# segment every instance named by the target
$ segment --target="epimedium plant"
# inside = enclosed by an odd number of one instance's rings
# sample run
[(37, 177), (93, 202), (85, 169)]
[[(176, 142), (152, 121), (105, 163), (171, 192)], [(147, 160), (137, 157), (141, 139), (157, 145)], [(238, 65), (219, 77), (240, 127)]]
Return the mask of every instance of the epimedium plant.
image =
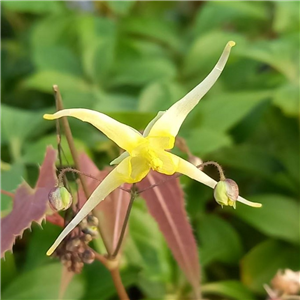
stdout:
[[(296, 3), (266, 2), (165, 2), (131, 3), (130, 7), (119, 12), (118, 2), (104, 2), (87, 11), (72, 9), (64, 2), (48, 2), (44, 5), (34, 2), (2, 2), (3, 25), (3, 99), (1, 120), (2, 130), (2, 160), (9, 164), (2, 164), (2, 187), (12, 192), (24, 177), (33, 187), (37, 179), (36, 165), (42, 163), (46, 145), (56, 143), (52, 122), (46, 122), (39, 116), (52, 111), (52, 83), (58, 83), (62, 91), (65, 107), (83, 107), (103, 112), (137, 129), (144, 127), (157, 111), (166, 109), (209, 71), (221, 48), (230, 38), (238, 42), (224, 74), (218, 84), (185, 123), (179, 134), (185, 138), (192, 152), (205, 160), (217, 160), (226, 170), (228, 177), (237, 179), (241, 190), (253, 200), (264, 204), (260, 210), (240, 205), (237, 210), (223, 209), (210, 201), (212, 194), (210, 190), (184, 176), (180, 179), (185, 188), (185, 205), (174, 207), (176, 193), (172, 193), (173, 203), (164, 202), (171, 216), (176, 215), (176, 222), (170, 222), (180, 231), (183, 227), (179, 217), (181, 210), (187, 211), (197, 241), (196, 258), (191, 264), (196, 265), (199, 250), (202, 269), (202, 291), (206, 297), (211, 294), (236, 299), (253, 299), (266, 294), (262, 285), (269, 282), (279, 268), (298, 269), (299, 220), (297, 204), (299, 180), (298, 161), (298, 79), (298, 9)], [(147, 201), (135, 200), (129, 221), (129, 231), (122, 253), (120, 267), (123, 283), (130, 295), (135, 291), (142, 292), (144, 297), (162, 299), (171, 294), (186, 295), (185, 281), (169, 256), (169, 252), (160, 232), (167, 226), (156, 226), (150, 215), (157, 219), (154, 195), (171, 195), (165, 188), (171, 181), (140, 194)], [(26, 231), (22, 240), (16, 242), (13, 255), (7, 254), (2, 266), (2, 282), (3, 298), (22, 298), (20, 292), (25, 292), (28, 298), (42, 298), (44, 294), (56, 296), (54, 282), (60, 279), (57, 259), (50, 260), (43, 254), (65, 225), (60, 218), (61, 227), (44, 224), (43, 230), (34, 225), (31, 233)], [(116, 295), (109, 274), (98, 262), (85, 266), (82, 274), (74, 278), (66, 293), (74, 291), (70, 298), (81, 298), (80, 287), (86, 299), (98, 298), (101, 293), (104, 300)], [(78, 152), (85, 151), (101, 168), (118, 154), (115, 146), (90, 126), (70, 119)], [(177, 235), (164, 235), (182, 271), (182, 264), (177, 257), (185, 257), (170, 246)], [(145, 179), (152, 179), (142, 189), (161, 181), (157, 172), (152, 172)], [(69, 162), (64, 158), (64, 165), (75, 165), (63, 138), (62, 146)], [(92, 242), (99, 253), (105, 253), (105, 249), (97, 248), (99, 237)], [(95, 189), (100, 182), (85, 176), (85, 181), (93, 180)], [(207, 172), (214, 178), (218, 178), (208, 166)], [(195, 252), (189, 247), (189, 256), (195, 257)], [(95, 174), (90, 170), (84, 170), (88, 175)], [(111, 201), (102, 201), (100, 207)], [(76, 194), (71, 190), (76, 203)], [(183, 244), (192, 244), (186, 239)]]
[[(86, 122), (90, 123), (100, 130), (126, 151), (118, 158), (110, 164), (119, 164), (105, 179), (98, 187), (91, 196), (83, 208), (68, 225), (46, 254), (51, 255), (56, 248), (69, 232), (74, 229), (83, 218), (102, 200), (113, 190), (124, 183), (135, 183), (140, 181), (148, 174), (151, 169), (167, 175), (172, 175), (176, 172), (184, 174), (212, 188), (216, 187), (216, 182), (201, 171), (197, 167), (166, 151), (174, 147), (175, 138), (179, 130), (182, 123), (188, 114), (208, 91), (218, 78), (224, 68), (230, 52), (231, 47), (236, 43), (228, 42), (221, 57), (215, 67), (205, 80), (193, 90), (170, 108), (166, 112), (158, 113), (157, 117), (149, 123), (144, 132), (143, 136), (135, 130), (101, 113), (84, 109), (69, 109), (58, 112), (53, 115), (45, 114), (44, 118), (50, 120), (66, 116), (72, 116)], [(230, 200), (221, 200), (222, 204), (233, 206), (234, 201), (239, 201), (248, 205), (260, 208), (260, 204), (250, 202), (237, 195), (236, 197), (231, 197), (227, 195)], [(226, 190), (218, 188), (216, 194), (218, 198), (223, 198), (222, 194), (229, 194)]]
[[(261, 204), (251, 202), (239, 196), (237, 184), (233, 180), (225, 178), (222, 168), (215, 162), (202, 163), (196, 166), (167, 151), (174, 147), (176, 136), (182, 123), (188, 114), (215, 83), (225, 66), (231, 49), (236, 43), (228, 42), (218, 62), (206, 79), (184, 97), (165, 112), (161, 112), (148, 124), (142, 136), (138, 131), (101, 113), (85, 109), (71, 109), (61, 110), (62, 102), (58, 87), (54, 86), (57, 103), (58, 112), (53, 115), (45, 114), (44, 119), (57, 119), (61, 117), (72, 116), (92, 124), (114, 141), (125, 150), (117, 159), (113, 160), (111, 164), (118, 164), (115, 168), (105, 176), (101, 182), (91, 193), (83, 178), (87, 174), (82, 172), (67, 119), (63, 118), (63, 123), (68, 141), (74, 160), (76, 169), (66, 169), (61, 172), (56, 183), (56, 188), (53, 189), (53, 182), (49, 182), (52, 188), (48, 195), (50, 206), (60, 210), (65, 210), (71, 205), (72, 197), (66, 190), (64, 172), (71, 171), (79, 174), (81, 182), (81, 188), (84, 195), (77, 199), (78, 205), (73, 207), (73, 212), (75, 216), (71, 221), (65, 220), (66, 227), (48, 251), (47, 255), (55, 254), (62, 262), (68, 272), (79, 273), (85, 263), (91, 263), (96, 258), (104, 264), (111, 274), (120, 299), (129, 299), (120, 278), (118, 267), (119, 261), (118, 257), (134, 199), (141, 193), (149, 189), (157, 188), (176, 178), (172, 175), (179, 173), (186, 175), (214, 189), (214, 195), (217, 202), (221, 205), (227, 205), (236, 207), (236, 201), (255, 207), (260, 207)], [(96, 234), (99, 220), (90, 213), (96, 206), (116, 189), (125, 184), (133, 184), (130, 189), (122, 188), (123, 192), (129, 192), (131, 196), (124, 217), (120, 231), (113, 234), (114, 245), (109, 248), (106, 244), (108, 255), (104, 257), (90, 248), (88, 244)], [(178, 232), (175, 226), (175, 244), (171, 239), (167, 239), (169, 245), (191, 284), (196, 298), (201, 299), (200, 277), (197, 256), (192, 257), (193, 263), (189, 257), (189, 251), (182, 241), (183, 237), (178, 237)], [(216, 165), (220, 173), (220, 179), (218, 183), (199, 169), (208, 164)], [(11, 248), (14, 235), (20, 235), (26, 227), (20, 228), (15, 231), (7, 231), (6, 243), (3, 249), (5, 251)], [(20, 213), (16, 205), (11, 214), (2, 220), (5, 227), (10, 221), (15, 218), (14, 213)], [(165, 175), (155, 176), (158, 178), (168, 176), (159, 182), (152, 181), (155, 175), (148, 173), (152, 170)], [(139, 183), (147, 176), (150, 184), (147, 188), (141, 189)], [(105, 245), (108, 239), (103, 232), (104, 225), (99, 227)], [(183, 224), (187, 224), (187, 232), (191, 232), (185, 214), (183, 213)], [(55, 223), (61, 218), (58, 215), (56, 220), (52, 216), (47, 219)], [(45, 202), (44, 209), (39, 214), (39, 221), (45, 213)], [(170, 190), (174, 190), (180, 186), (172, 184)], [(171, 235), (166, 229), (161, 230), (167, 236)], [(173, 249), (174, 245), (180, 248), (179, 253)], [(173, 230), (172, 222), (167, 217), (167, 221)], [(158, 217), (158, 223), (166, 221)], [(122, 198), (122, 207), (127, 203)], [(190, 236), (190, 240), (193, 245), (195, 240)], [(99, 216), (100, 222), (103, 217), (104, 212)], [(36, 194), (40, 191), (38, 182)], [(86, 199), (83, 206), (81, 197)], [(80, 225), (81, 230), (76, 230), (77, 225)], [(172, 216), (176, 223), (177, 217)], [(157, 195), (152, 198), (161, 198)], [(93, 175), (87, 175), (95, 179)], [(169, 198), (168, 202), (174, 200)]]

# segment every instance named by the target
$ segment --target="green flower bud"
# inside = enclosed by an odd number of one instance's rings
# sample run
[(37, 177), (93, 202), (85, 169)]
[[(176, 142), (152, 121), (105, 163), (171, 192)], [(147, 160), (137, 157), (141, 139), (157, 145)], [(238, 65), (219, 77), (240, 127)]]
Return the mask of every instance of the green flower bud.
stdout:
[(228, 206), (232, 206), (235, 210), (236, 206), (236, 202), (238, 198), (239, 194), (239, 190), (238, 186), (235, 181), (234, 181), (230, 179), (224, 179), (226, 180), (219, 181), (215, 187), (214, 190), (214, 197), (217, 203), (221, 205), (223, 208), (223, 205)]
[(68, 190), (64, 187), (60, 187), (60, 186), (55, 188), (49, 193), (48, 197), (50, 205), (53, 209), (57, 211), (64, 210), (68, 209), (71, 205), (72, 203), (72, 197)]

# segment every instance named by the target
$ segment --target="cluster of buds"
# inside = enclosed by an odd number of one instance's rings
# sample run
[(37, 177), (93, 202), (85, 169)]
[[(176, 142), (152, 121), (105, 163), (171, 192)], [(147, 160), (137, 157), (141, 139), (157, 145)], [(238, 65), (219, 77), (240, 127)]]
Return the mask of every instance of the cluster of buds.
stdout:
[(70, 272), (79, 273), (82, 271), (84, 264), (90, 264), (94, 261), (95, 257), (93, 250), (88, 247), (89, 242), (91, 242), (94, 238), (98, 236), (98, 232), (97, 227), (98, 223), (98, 219), (94, 216), (90, 214), (83, 220), (80, 224), (81, 233), (78, 235), (65, 240), (61, 245), (55, 252), (55, 256), (60, 258), (62, 263)]

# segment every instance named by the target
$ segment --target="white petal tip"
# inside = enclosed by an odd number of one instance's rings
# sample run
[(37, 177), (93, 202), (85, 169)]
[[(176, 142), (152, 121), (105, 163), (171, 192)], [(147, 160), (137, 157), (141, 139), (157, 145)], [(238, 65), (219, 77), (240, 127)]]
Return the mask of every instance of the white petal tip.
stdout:
[(227, 44), (228, 46), (233, 47), (237, 44), (233, 41), (229, 41)]
[(51, 247), (46, 253), (47, 256), (51, 256), (55, 250), (55, 248)]
[(45, 114), (44, 113), (43, 118), (47, 120), (51, 120), (55, 119), (54, 115), (52, 114)]

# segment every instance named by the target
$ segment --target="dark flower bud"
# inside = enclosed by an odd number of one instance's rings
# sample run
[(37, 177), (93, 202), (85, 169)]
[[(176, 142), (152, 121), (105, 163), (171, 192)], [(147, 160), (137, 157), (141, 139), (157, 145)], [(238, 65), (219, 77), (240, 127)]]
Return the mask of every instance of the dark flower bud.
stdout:
[(94, 260), (95, 259), (95, 255), (94, 252), (88, 249), (84, 251), (82, 255), (82, 261), (87, 264), (91, 264)]
[(91, 214), (87, 216), (87, 222), (89, 226), (98, 226), (99, 220), (98, 222), (98, 218)]

